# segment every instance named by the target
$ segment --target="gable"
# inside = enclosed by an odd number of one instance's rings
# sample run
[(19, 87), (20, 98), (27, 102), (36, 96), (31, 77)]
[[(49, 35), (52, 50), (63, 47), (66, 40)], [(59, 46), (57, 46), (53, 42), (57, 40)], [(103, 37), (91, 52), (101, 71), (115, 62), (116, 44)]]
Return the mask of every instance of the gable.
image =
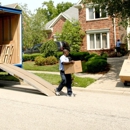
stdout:
[(81, 3), (82, 1), (83, 0), (79, 0), (77, 3), (77, 5)]
[(67, 20), (69, 20), (71, 22), (74, 20), (79, 20), (79, 18), (78, 9), (73, 6), (71, 7), (67, 10), (65, 12), (61, 13), (56, 17), (50, 21), (45, 25), (45, 30), (51, 30), (51, 29), (59, 20), (60, 19), (63, 17)]

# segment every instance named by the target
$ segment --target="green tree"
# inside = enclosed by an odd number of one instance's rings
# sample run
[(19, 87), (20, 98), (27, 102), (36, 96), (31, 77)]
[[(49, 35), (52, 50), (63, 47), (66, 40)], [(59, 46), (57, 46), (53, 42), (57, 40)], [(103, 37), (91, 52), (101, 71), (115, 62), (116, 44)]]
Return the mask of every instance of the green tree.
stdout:
[(70, 2), (61, 2), (63, 3), (58, 3), (56, 7), (58, 15), (59, 13), (60, 15), (60, 13), (65, 11), (74, 5)]
[(49, 21), (55, 17), (57, 16), (57, 10), (55, 6), (54, 7), (54, 2), (51, 0), (49, 0), (49, 2), (46, 1), (42, 3), (43, 11), (42, 11), (46, 17), (47, 21)]
[(70, 46), (70, 50), (72, 51), (76, 51), (77, 53), (80, 49), (80, 46), (82, 42), (82, 39), (85, 34), (81, 29), (81, 27), (78, 21), (72, 21), (74, 22), (66, 21), (64, 24), (62, 31), (62, 32), (61, 34), (57, 34), (59, 38), (60, 41), (66, 41)]
[(32, 34), (31, 27), (30, 22), (31, 24), (32, 19), (31, 21), (31, 16), (32, 16), (31, 12), (28, 8), (27, 4), (22, 5), (22, 4), (17, 7), (22, 10), (22, 17), (23, 23), (22, 21), (23, 27), (22, 25), (23, 29), (23, 44), (24, 48), (30, 48), (31, 47), (32, 39), (33, 38), (31, 34)]
[(41, 8), (43, 13), (46, 17), (46, 20), (47, 22), (51, 20), (57, 16), (62, 12), (63, 12), (72, 6), (73, 4), (69, 2), (62, 2), (57, 4), (57, 6), (54, 5), (54, 1), (50, 0), (49, 1), (49, 2), (46, 1), (42, 3), (42, 8)]
[(129, 25), (128, 24), (128, 18), (130, 18), (130, 0), (83, 0), (81, 1), (85, 4), (91, 3), (90, 2), (94, 4), (95, 6), (96, 4), (102, 8), (106, 8), (107, 11), (109, 16), (113, 17), (112, 18), (116, 17), (121, 19), (122, 21), (121, 23), (125, 26)]
[(31, 20), (32, 20), (30, 24), (31, 24), (31, 29), (32, 35), (31, 33), (33, 40), (32, 38), (32, 43), (33, 45), (39, 43), (44, 42), (45, 41), (47, 36), (45, 32), (46, 31), (42, 31), (44, 30), (45, 22), (45, 15), (43, 14), (41, 9), (38, 9), (36, 13), (37, 14), (33, 14)]
[(41, 49), (41, 53), (42, 53), (46, 56), (44, 57), (54, 56), (56, 54), (57, 50), (57, 46), (55, 42), (53, 41), (55, 40), (50, 40), (46, 42), (42, 45)]
[(35, 44), (43, 42), (46, 38), (46, 34), (43, 30), (44, 24), (45, 23), (44, 20), (45, 18), (41, 10), (39, 8), (36, 13), (37, 14), (32, 14), (30, 10), (28, 10), (27, 4), (23, 5), (20, 5), (20, 9), (24, 10), (23, 11), (22, 15), (23, 13), (23, 44), (24, 48), (30, 48)]

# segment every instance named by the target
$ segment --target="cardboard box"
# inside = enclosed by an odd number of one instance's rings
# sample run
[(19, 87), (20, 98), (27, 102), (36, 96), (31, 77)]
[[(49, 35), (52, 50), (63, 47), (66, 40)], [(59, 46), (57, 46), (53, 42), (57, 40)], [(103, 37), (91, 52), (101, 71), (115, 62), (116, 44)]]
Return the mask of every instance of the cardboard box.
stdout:
[(82, 72), (82, 66), (81, 61), (75, 61), (74, 64), (70, 64), (64, 65), (65, 74), (72, 74), (73, 73)]
[(129, 81), (130, 81), (130, 60), (129, 59), (125, 59), (127, 60), (124, 60), (121, 70), (119, 74), (119, 76), (122, 82)]

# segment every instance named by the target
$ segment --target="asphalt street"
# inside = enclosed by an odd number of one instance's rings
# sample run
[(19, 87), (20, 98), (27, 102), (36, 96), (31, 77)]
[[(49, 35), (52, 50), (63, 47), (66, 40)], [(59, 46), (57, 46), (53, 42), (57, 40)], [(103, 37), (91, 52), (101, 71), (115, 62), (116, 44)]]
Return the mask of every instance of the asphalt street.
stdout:
[[(61, 96), (46, 97), (33, 88), (29, 86), (14, 85), (13, 87), (5, 87), (0, 89), (0, 130), (130, 130), (130, 96), (122, 94), (115, 94), (95, 92), (89, 92), (85, 91), (85, 92), (77, 90), (74, 91), (76, 95), (75, 97), (67, 97), (65, 93)], [(66, 92), (66, 88), (62, 91)]]

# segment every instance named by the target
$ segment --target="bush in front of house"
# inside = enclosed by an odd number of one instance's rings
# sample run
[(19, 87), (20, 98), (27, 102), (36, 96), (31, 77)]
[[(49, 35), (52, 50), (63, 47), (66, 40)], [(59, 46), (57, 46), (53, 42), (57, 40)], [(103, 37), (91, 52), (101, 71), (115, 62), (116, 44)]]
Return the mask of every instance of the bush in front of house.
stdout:
[(58, 62), (56, 57), (54, 56), (49, 56), (51, 57), (47, 57), (46, 60), (46, 65), (52, 65), (57, 63)]
[(106, 59), (107, 59), (108, 55), (108, 54), (104, 52), (99, 55), (101, 56)]
[(44, 54), (38, 53), (34, 53), (36, 54), (23, 54), (23, 62), (28, 61), (34, 61), (36, 57), (40, 56), (44, 57)]
[(81, 64), (82, 62), (82, 72), (87, 72), (86, 61), (82, 61)]
[(103, 56), (98, 55), (94, 55), (94, 56), (88, 59), (89, 62), (89, 60), (102, 59), (107, 60), (107, 58)]
[(85, 57), (85, 61), (87, 61), (91, 58), (99, 55), (95, 53), (91, 53), (93, 54), (90, 54)]
[(39, 56), (35, 58), (35, 64), (40, 66), (47, 65), (52, 65), (57, 63), (57, 58), (53, 56), (52, 56), (45, 58), (41, 57), (43, 56)]
[(128, 52), (126, 49), (122, 48), (120, 50), (121, 55), (123, 56), (127, 54)]
[(72, 59), (73, 60), (79, 60), (83, 61), (86, 60), (85, 57), (90, 55), (89, 52), (72, 52), (71, 51), (70, 56)]
[(57, 46), (54, 40), (50, 40), (48, 41), (43, 44), (42, 45), (40, 50), (41, 52), (42, 53), (46, 56), (44, 57), (55, 56), (57, 51)]
[(63, 52), (61, 51), (57, 52), (56, 52), (55, 56), (59, 61), (59, 59), (63, 54)]
[(86, 71), (90, 73), (94, 73), (101, 72), (105, 70), (107, 66), (107, 60), (101, 58), (95, 59), (97, 58), (91, 58), (90, 60), (86, 62)]
[(37, 56), (35, 59), (35, 64), (41, 66), (45, 64), (45, 58), (44, 58), (41, 56)]
[[(85, 58), (90, 55), (89, 52), (70, 52), (70, 58), (73, 60), (79, 60), (83, 61), (87, 59)], [(58, 60), (62, 54), (63, 56), (63, 52), (57, 52), (55, 55)]]
[(105, 71), (108, 65), (107, 60), (107, 55), (106, 54), (98, 55), (94, 53), (91, 54), (87, 56), (86, 57), (86, 61), (82, 61), (82, 66), (83, 72), (95, 73)]

